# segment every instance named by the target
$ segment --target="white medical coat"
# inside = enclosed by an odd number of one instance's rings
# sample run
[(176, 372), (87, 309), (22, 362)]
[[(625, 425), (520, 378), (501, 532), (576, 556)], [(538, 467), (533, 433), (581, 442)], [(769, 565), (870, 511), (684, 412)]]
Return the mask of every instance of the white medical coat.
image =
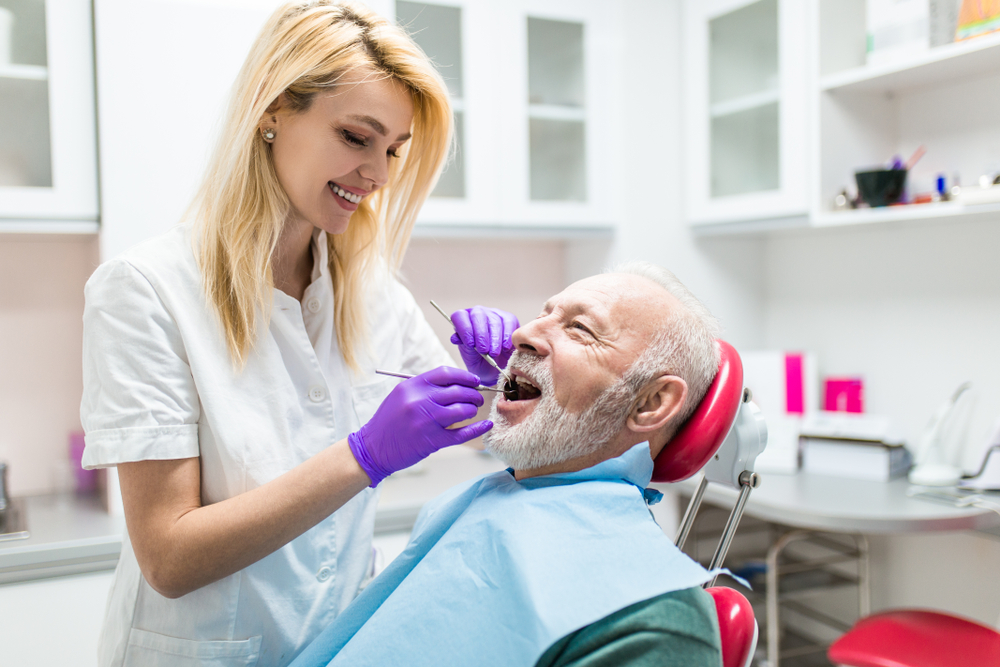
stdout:
[[(373, 374), (375, 367), (415, 374), (454, 363), (430, 328), (409, 292), (389, 276), (371, 283), (366, 299), (371, 354), (362, 354), (362, 373), (351, 373), (340, 355), (333, 322), (333, 290), (328, 269), (325, 233), (314, 234), (312, 281), (300, 302), (276, 289), (270, 323), (249, 355), (243, 372), (235, 372), (217, 316), (206, 300), (187, 226), (181, 226), (100, 266), (87, 283), (84, 319), (84, 394), (80, 412), (86, 434), (85, 467), (100, 468), (138, 460), (201, 458), (202, 503), (209, 505), (256, 488), (296, 466), (366, 423), (397, 381)], [(315, 527), (254, 565), (174, 600), (159, 595), (143, 579), (127, 535), (110, 594), (99, 650), (100, 666), (285, 665), (348, 605), (371, 572), (371, 541), (378, 492), (368, 488)]]

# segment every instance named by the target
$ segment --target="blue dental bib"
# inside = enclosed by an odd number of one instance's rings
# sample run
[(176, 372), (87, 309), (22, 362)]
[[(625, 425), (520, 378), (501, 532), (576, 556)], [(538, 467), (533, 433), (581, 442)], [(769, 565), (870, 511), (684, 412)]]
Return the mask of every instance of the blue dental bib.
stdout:
[(710, 578), (710, 573), (679, 551), (651, 518), (642, 491), (649, 484), (653, 467), (648, 444), (643, 442), (616, 458), (584, 470), (517, 481), (510, 472), (495, 473), (458, 485), (428, 504), (420, 514), (407, 549), (292, 663), (292, 667), (318, 667), (322, 665), (533, 665), (545, 650), (561, 637), (636, 602), (669, 592), (700, 585)]

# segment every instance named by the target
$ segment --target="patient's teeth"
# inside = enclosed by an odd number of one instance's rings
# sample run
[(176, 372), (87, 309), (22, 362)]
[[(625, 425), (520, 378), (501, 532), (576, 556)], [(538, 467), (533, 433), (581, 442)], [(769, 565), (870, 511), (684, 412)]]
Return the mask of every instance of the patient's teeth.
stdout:
[(516, 379), (518, 383), (537, 390), (540, 389), (529, 380), (523, 377), (519, 376)]

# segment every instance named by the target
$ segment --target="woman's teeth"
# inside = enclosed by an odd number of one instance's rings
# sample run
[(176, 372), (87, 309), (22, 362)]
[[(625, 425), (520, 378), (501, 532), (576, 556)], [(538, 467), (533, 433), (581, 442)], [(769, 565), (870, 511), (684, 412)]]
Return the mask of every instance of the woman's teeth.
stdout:
[(330, 181), (329, 185), (332, 191), (339, 196), (352, 203), (356, 204), (360, 203), (363, 198), (363, 196), (351, 193), (344, 190)]

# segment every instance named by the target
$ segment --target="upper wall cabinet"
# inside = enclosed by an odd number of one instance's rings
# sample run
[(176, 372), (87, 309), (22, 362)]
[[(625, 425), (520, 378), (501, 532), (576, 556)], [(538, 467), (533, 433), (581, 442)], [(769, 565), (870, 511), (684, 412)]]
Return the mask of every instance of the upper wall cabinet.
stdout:
[[(1000, 33), (987, 31), (988, 21), (977, 21), (976, 12), (991, 10), (987, 3), (969, 3), (951, 15), (940, 10), (949, 3), (930, 3), (936, 9), (923, 15), (919, 30), (897, 23), (883, 27), (886, 17), (871, 12), (873, 4), (858, 0), (815, 0), (812, 31), (815, 36), (814, 124), (816, 128), (813, 213), (815, 227), (927, 220), (996, 220), (1000, 209), (1000, 187), (980, 188), (981, 178), (990, 186), (1000, 170)], [(855, 172), (884, 167), (896, 157), (910, 165), (906, 175), (906, 205), (865, 208), (835, 207), (835, 196), (845, 190), (852, 199), (856, 192)], [(879, 35), (892, 35), (900, 45), (878, 49)], [(938, 180), (946, 187), (946, 197), (937, 197)], [(960, 18), (969, 25), (959, 25)]]
[(781, 218), (804, 218), (807, 212), (808, 116), (804, 92), (808, 80), (807, 51), (804, 31), (807, 24), (806, 3), (799, 0), (688, 0), (684, 6), (685, 115), (687, 196), (688, 217), (692, 224), (701, 225)]
[(602, 93), (602, 83), (614, 75), (606, 14), (597, 2), (548, 0), (488, 2), (468, 0), (435, 0), (431, 2), (395, 1), (393, 14), (434, 61), (448, 84), (455, 112), (456, 152), (419, 220), (423, 229), (445, 227), (532, 227), (565, 228), (610, 227), (610, 189), (606, 184), (609, 149), (601, 129), (609, 123), (609, 100)]
[(91, 3), (86, 0), (0, 0), (0, 116), (3, 120), (3, 130), (0, 134), (0, 231), (32, 232), (37, 231), (87, 232), (97, 230), (98, 211)]

